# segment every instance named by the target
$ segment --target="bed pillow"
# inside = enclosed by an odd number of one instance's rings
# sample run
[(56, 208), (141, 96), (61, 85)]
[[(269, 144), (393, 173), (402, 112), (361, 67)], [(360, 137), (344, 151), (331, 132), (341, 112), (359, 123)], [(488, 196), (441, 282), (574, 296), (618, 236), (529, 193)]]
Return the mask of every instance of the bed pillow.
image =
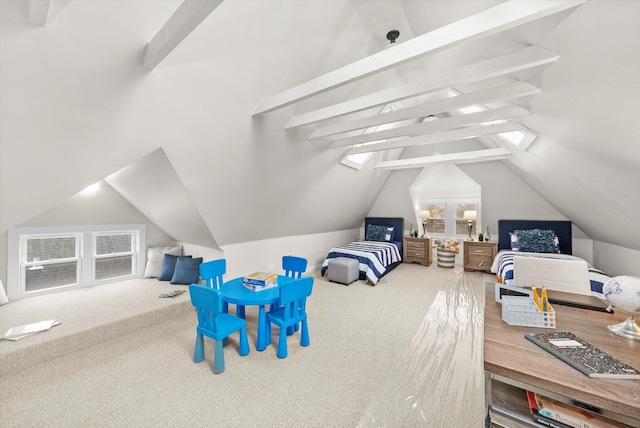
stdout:
[[(369, 241), (373, 241), (386, 242), (387, 231), (388, 227), (386, 226), (381, 226), (369, 224), (366, 230), (365, 240)], [(391, 237), (394, 235), (391, 233)], [(393, 228), (390, 229), (393, 231)]]
[[(157, 280), (164, 281), (170, 281), (173, 277), (178, 257), (183, 257), (181, 256), (177, 256), (169, 254), (164, 254), (163, 259), (163, 263), (161, 272)], [(183, 256), (185, 257), (192, 257), (190, 256)]]
[(551, 230), (535, 229), (529, 230), (515, 230), (511, 234), (511, 247), (512, 251), (543, 253), (560, 253), (559, 246), (559, 241), (555, 232)]
[(177, 259), (173, 275), (170, 281), (171, 284), (177, 284), (188, 285), (199, 282), (200, 275), (199, 270), (200, 265), (203, 261), (203, 257), (194, 258), (191, 256), (182, 256)]
[(394, 233), (394, 227), (385, 227), (385, 236), (384, 240), (387, 242), (389, 242), (393, 241)]
[(182, 256), (182, 246), (177, 246), (175, 247), (149, 247), (147, 253), (147, 262), (143, 278), (155, 278), (159, 277), (162, 271), (163, 261), (164, 254), (169, 254), (177, 256)]

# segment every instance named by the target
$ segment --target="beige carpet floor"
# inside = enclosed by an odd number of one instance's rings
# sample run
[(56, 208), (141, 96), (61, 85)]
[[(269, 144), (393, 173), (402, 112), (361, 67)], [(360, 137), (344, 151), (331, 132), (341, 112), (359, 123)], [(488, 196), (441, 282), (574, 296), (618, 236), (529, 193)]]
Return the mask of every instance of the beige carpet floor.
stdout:
[(447, 269), (403, 264), (373, 287), (359, 281), (348, 286), (332, 283), (314, 273), (316, 280), (308, 305), (311, 346), (301, 348), (298, 335), (288, 338), (289, 356), (285, 359), (276, 358), (277, 328), (273, 329), (273, 344), (262, 353), (255, 350), (257, 310), (247, 309), (247, 319), (251, 353), (243, 358), (237, 354), (237, 338), (233, 336), (225, 349), (226, 371), (216, 376), (211, 372), (212, 342), (205, 341), (206, 360), (198, 364), (192, 362), (194, 340), (195, 314), (190, 313), (111, 339), (17, 372), (11, 372), (0, 377), (0, 427), (198, 427), (202, 426), (247, 427), (341, 427), (372, 426), (405, 427), (482, 427), (484, 419), (482, 353), (483, 274)]

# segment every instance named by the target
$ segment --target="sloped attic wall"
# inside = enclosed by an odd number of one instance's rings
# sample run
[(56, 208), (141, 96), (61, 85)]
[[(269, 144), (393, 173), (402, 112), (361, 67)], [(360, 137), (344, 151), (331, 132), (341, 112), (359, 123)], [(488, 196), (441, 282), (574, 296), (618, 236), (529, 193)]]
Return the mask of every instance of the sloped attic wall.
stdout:
[[(128, 202), (117, 192), (105, 182), (100, 182), (98, 188), (93, 192), (80, 192), (48, 210), (16, 226), (23, 227), (37, 227), (99, 225), (124, 224), (146, 224), (146, 243), (150, 246), (170, 246), (176, 242), (160, 228), (151, 221)], [(7, 244), (6, 237), (0, 251), (0, 270), (3, 283), (8, 285), (7, 280)]]
[[(112, 2), (86, 0), (54, 1), (52, 17), (45, 28), (28, 21), (28, 1), (0, 1), (0, 63), (12, 65), (0, 67), (0, 113), (3, 121), (0, 130), (0, 229), (6, 243), (6, 231), (45, 211), (96, 182), (162, 146), (219, 246), (284, 237), (357, 229), (389, 173), (368, 168), (358, 172), (337, 164), (343, 154), (307, 140), (309, 129), (285, 133), (284, 126), (292, 112), (328, 101), (326, 96), (254, 120), (250, 114), (262, 98), (369, 54), (370, 35), (349, 1), (260, 1), (224, 2), (153, 72), (143, 68), (141, 59), (148, 42), (182, 2), (136, 0)], [(367, 81), (327, 95), (336, 99), (368, 92), (377, 86), (399, 83), (393, 70)]]
[[(499, 201), (500, 176), (507, 178), (499, 169), (499, 176), (493, 176), (490, 168), (483, 172), (483, 219), (516, 218), (570, 219), (574, 225), (574, 236), (582, 240), (581, 250), (591, 254), (594, 265), (612, 274), (640, 274), (640, 241), (635, 220), (640, 217), (640, 151), (636, 148), (640, 137), (640, 123), (637, 119), (637, 102), (640, 91), (640, 31), (636, 17), (640, 16), (640, 2), (621, 0), (604, 1), (591, 0), (578, 8), (545, 32), (534, 32), (532, 26), (519, 34), (521, 41), (536, 44), (560, 55), (560, 60), (539, 71), (533, 78), (522, 77), (542, 88), (542, 93), (517, 102), (533, 113), (518, 120), (538, 134), (538, 138), (526, 152), (515, 150), (513, 156), (500, 163), (526, 185), (526, 192), (510, 194), (517, 199)], [(420, 34), (427, 10), (419, 7), (417, 2), (402, 2), (415, 33)], [(477, 174), (486, 169), (483, 163), (475, 166), (461, 165), (461, 169), (478, 180)], [(467, 60), (483, 51), (480, 45), (475, 51), (457, 50), (457, 57)], [(439, 9), (440, 26), (450, 21), (449, 14)], [(446, 144), (437, 148), (444, 154), (456, 150)], [(494, 202), (487, 205), (484, 192), (489, 192)], [(484, 148), (484, 144), (479, 143), (469, 149)], [(391, 205), (388, 201), (377, 201), (376, 204)], [(452, 49), (448, 58), (455, 56)], [(407, 152), (402, 157), (411, 157)]]
[(213, 249), (220, 249), (206, 226), (200, 213), (162, 149), (159, 149), (123, 168), (104, 179), (111, 186), (130, 203), (168, 234), (174, 241), (192, 244)]
[(90, 225), (133, 224), (146, 224), (146, 241), (149, 246), (171, 246), (177, 242), (141, 213), (109, 185), (105, 182), (101, 182), (98, 189), (94, 192), (81, 192), (67, 199), (60, 204), (45, 212), (23, 223), (18, 227), (42, 227), (49, 226)]

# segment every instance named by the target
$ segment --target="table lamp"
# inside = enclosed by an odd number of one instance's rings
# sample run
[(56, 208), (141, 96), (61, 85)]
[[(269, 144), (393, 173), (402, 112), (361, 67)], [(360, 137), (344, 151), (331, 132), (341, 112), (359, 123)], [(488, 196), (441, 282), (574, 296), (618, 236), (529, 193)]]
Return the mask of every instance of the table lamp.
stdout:
[(467, 241), (474, 241), (473, 236), (472, 238), (471, 233), (473, 225), (473, 221), (477, 220), (477, 214), (476, 210), (465, 210), (463, 215), (463, 219), (468, 220), (468, 237), (464, 240)]
[(427, 233), (427, 219), (431, 218), (430, 213), (430, 211), (420, 211), (419, 215), (422, 220), (423, 228), (423, 238), (428, 238)]

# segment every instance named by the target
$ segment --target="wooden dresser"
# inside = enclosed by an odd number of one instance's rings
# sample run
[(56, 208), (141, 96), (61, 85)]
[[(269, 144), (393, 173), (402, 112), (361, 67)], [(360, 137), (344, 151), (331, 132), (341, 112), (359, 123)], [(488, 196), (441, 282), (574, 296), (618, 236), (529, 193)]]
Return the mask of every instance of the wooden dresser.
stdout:
[(403, 243), (403, 262), (408, 263), (416, 262), (426, 266), (430, 265), (432, 262), (432, 240), (429, 238), (425, 238), (404, 236)]
[(463, 241), (463, 267), (465, 271), (482, 271), (490, 273), (491, 266), (494, 258), (497, 254), (498, 246), (497, 242)]

